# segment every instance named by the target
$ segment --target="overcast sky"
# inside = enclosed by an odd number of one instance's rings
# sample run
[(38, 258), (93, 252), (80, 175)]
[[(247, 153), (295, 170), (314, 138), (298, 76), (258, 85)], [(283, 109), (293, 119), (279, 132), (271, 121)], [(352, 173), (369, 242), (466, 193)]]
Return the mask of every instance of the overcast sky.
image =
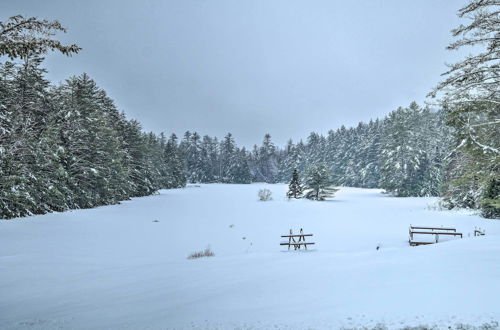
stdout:
[(59, 20), (69, 31), (59, 38), (76, 43), (84, 49), (70, 59), (58, 54), (49, 55), (44, 65), (49, 69), (48, 79), (58, 83), (70, 76), (86, 72), (111, 96), (128, 117), (138, 119), (146, 130), (180, 134), (187, 130), (220, 137), (231, 131), (240, 145), (260, 144), (264, 134), (270, 132), (276, 145), (284, 145), (288, 137), (296, 141), (314, 131), (325, 133), (342, 125), (351, 126), (371, 118), (382, 117), (399, 106), (406, 106), (413, 100), (422, 103), (445, 69), (445, 64), (456, 60), (460, 54), (444, 50), (452, 39), (450, 30), (460, 24), (456, 13), (466, 0), (439, 0), (293, 1), (182, 0), (174, 1), (145, 0), (137, 1), (79, 1), (0, 0), (0, 21), (17, 14)]

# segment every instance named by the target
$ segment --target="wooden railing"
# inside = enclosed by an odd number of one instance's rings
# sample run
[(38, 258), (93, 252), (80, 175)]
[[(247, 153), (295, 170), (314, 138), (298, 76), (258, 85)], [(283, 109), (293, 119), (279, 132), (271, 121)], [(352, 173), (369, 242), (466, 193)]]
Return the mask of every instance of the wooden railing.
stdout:
[(305, 237), (311, 237), (314, 235), (312, 234), (305, 234), (303, 233), (303, 229), (301, 228), (299, 234), (293, 234), (292, 229), (290, 229), (290, 234), (288, 235), (281, 235), (282, 238), (288, 238), (288, 242), (281, 242), (280, 245), (283, 246), (288, 246), (288, 250), (290, 250), (290, 247), (293, 246), (295, 250), (301, 249), (302, 245), (306, 251), (308, 245), (313, 245), (316, 243), (312, 242), (307, 242), (305, 241)]
[[(425, 245), (429, 244), (438, 243), (440, 235), (456, 236), (460, 236), (460, 238), (464, 238), (462, 233), (457, 233), (455, 228), (435, 227), (413, 226), (410, 225), (409, 230), (409, 245), (412, 246)], [(435, 239), (435, 242), (430, 242), (414, 241), (414, 234), (421, 235), (434, 235)], [(420, 230), (431, 230), (429, 231), (418, 231)]]

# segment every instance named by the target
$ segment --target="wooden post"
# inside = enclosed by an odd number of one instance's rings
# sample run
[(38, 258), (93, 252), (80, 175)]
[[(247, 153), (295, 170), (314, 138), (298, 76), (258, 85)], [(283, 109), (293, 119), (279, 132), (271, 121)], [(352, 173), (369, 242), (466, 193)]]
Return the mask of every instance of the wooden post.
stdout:
[[(301, 241), (305, 242), (305, 236), (300, 236), (299, 238), (299, 242)], [(307, 246), (308, 245), (304, 244), (304, 249), (307, 250)], [(301, 227), (300, 232), (300, 234), (303, 234), (303, 230)], [(299, 247), (300, 249), (300, 244)]]

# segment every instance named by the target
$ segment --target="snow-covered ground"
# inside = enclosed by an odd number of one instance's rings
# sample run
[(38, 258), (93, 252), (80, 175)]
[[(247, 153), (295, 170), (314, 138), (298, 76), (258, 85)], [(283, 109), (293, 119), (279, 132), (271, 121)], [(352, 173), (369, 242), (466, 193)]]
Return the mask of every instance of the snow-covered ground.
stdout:
[[(332, 201), (285, 200), (286, 185), (217, 185), (213, 184), (161, 191), (160, 195), (134, 199), (118, 205), (31, 217), (0, 222), (0, 329), (326, 329), (374, 327), (401, 328), (406, 326), (455, 327), (460, 323), (494, 328), (500, 318), (500, 221), (488, 220), (467, 213), (435, 210), (436, 198), (393, 198), (369, 189), (341, 188)], [(465, 237), (432, 245), (408, 247), (408, 228), (410, 224), (456, 227)], [(290, 228), (315, 234), (312, 240), (317, 244), (309, 251), (288, 251), (278, 244)], [(188, 255), (209, 246), (215, 253), (215, 257), (187, 260)], [(257, 202), (257, 191), (264, 187), (273, 190), (274, 201)], [(475, 226), (486, 230), (485, 237), (471, 237)]]

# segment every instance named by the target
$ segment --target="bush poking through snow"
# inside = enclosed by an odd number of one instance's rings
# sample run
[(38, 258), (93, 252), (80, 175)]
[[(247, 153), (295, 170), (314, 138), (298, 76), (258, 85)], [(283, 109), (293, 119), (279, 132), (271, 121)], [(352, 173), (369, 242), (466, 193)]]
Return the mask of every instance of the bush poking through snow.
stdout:
[(215, 256), (215, 253), (209, 248), (211, 247), (207, 247), (205, 250), (193, 253), (188, 256), (188, 259), (195, 259), (205, 257), (210, 257)]
[(258, 192), (258, 196), (260, 201), (268, 201), (272, 200), (272, 196), (271, 198), (272, 192), (268, 189), (260, 189)]

